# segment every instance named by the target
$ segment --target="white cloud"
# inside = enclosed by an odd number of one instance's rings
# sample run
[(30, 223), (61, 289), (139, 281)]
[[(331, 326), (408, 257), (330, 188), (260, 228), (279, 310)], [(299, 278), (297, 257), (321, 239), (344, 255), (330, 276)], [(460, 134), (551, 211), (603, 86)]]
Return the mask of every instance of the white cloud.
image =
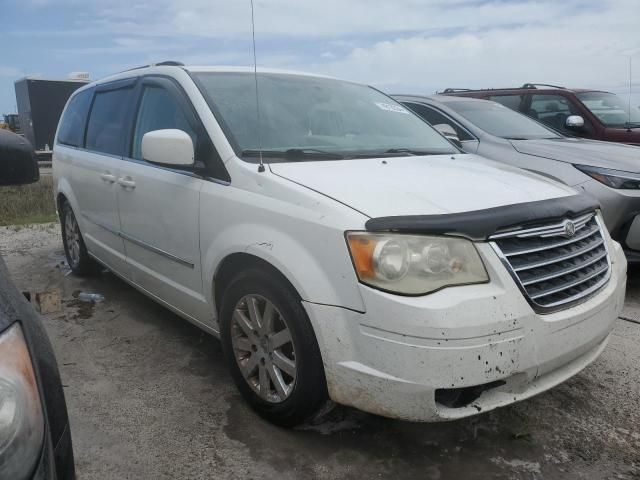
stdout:
[[(258, 64), (316, 71), (378, 85), (391, 90), (413, 90), (427, 92), (448, 86), (469, 87), (509, 86), (534, 81), (575, 86), (622, 88), (628, 77), (628, 61), (624, 55), (636, 55), (635, 78), (640, 77), (640, 38), (637, 0), (523, 0), (519, 1), (485, 0), (255, 0)], [(65, 49), (65, 55), (109, 54), (109, 65), (120, 55), (137, 56), (141, 62), (172, 58), (198, 64), (250, 64), (250, 0), (95, 0), (91, 2), (76, 0), (57, 0), (57, 5), (70, 5), (80, 12), (64, 30), (43, 33), (56, 41), (56, 36), (104, 36), (108, 41), (77, 42), (78, 46)], [(31, 0), (33, 4), (48, 3), (44, 0)]]
[[(376, 42), (371, 45), (355, 48), (342, 58), (328, 62), (301, 62), (298, 67), (378, 85), (388, 90), (411, 89), (427, 92), (446, 87), (494, 87), (517, 86), (527, 82), (542, 82), (577, 87), (621, 88), (628, 80), (628, 53), (635, 53), (635, 79), (640, 75), (640, 38), (637, 15), (629, 15), (637, 6), (636, 2), (629, 0), (609, 4), (605, 10), (578, 12), (570, 16), (560, 16), (551, 4), (546, 4), (548, 22), (497, 27), (477, 30), (468, 29), (453, 35), (431, 35), (421, 34)], [(515, 14), (513, 18), (527, 18)]]
[[(256, 31), (258, 36), (325, 37), (337, 37), (450, 29), (477, 29), (507, 25), (524, 22), (531, 23), (544, 22), (553, 17), (571, 15), (585, 0), (567, 0), (560, 2), (553, 0), (510, 2), (496, 0), (484, 3), (466, 0), (321, 0), (255, 0)], [(237, 35), (244, 35), (250, 23), (250, 1), (234, 1), (188, 0), (177, 2), (169, 1), (166, 5), (165, 26), (178, 32), (211, 37)]]
[[(481, 29), (523, 23), (531, 24), (565, 18), (584, 8), (593, 8), (588, 0), (526, 0), (510, 2), (499, 0), (255, 0), (256, 31), (259, 36), (312, 37), (334, 39), (353, 36), (451, 29)], [(77, 22), (77, 30), (84, 32), (130, 34), (163, 36), (178, 34), (217, 38), (244, 36), (250, 29), (250, 0), (156, 0), (152, 2), (136, 0), (95, 0), (89, 3), (76, 0), (57, 0), (57, 6), (72, 6), (80, 12), (92, 12)], [(52, 0), (29, 0), (33, 3), (49, 4)]]

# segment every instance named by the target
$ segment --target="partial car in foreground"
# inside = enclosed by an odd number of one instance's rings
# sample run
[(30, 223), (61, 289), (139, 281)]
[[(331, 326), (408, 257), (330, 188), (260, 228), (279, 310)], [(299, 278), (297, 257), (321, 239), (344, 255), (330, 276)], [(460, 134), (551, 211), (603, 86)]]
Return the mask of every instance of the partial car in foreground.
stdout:
[(640, 148), (634, 146), (569, 137), (565, 137), (541, 124), (498, 103), (470, 98), (439, 95), (431, 96), (418, 96), (405, 95), (394, 97), (450, 138), (457, 140), (465, 151), (535, 172), (562, 182), (596, 198), (600, 203), (606, 224), (613, 238), (623, 245), (629, 262), (640, 263)]
[(282, 71), (199, 67), (165, 64), (127, 71), (81, 88), (70, 99), (59, 126), (53, 157), (54, 182), (67, 260), (76, 274), (93, 272), (97, 261), (179, 315), (220, 338), (234, 380), (246, 400), (265, 418), (285, 426), (300, 423), (322, 411), (329, 399), (381, 415), (416, 421), (448, 420), (472, 415), (533, 396), (574, 375), (601, 354), (623, 304), (627, 265), (620, 246), (609, 237), (596, 202), (566, 186), (522, 170), (461, 152), (413, 112), (373, 88), (335, 79)]
[[(0, 479), (7, 480), (45, 479), (70, 480), (75, 478), (75, 473), (71, 437), (64, 394), (53, 350), (39, 316), (12, 283), (5, 264), (0, 257)], [(0, 186), (29, 184), (38, 180), (39, 174), (35, 153), (27, 141), (22, 137), (8, 131), (0, 130)]]

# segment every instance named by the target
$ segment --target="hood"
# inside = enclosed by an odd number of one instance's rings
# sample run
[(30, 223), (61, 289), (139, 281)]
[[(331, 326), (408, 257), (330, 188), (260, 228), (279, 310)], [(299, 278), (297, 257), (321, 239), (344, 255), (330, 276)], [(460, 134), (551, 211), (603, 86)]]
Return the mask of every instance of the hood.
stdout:
[(269, 165), (273, 173), (332, 198), (370, 217), (456, 213), (573, 195), (575, 190), (536, 174), (470, 154), (426, 156), (290, 163), (273, 163)]
[(573, 138), (562, 138), (558, 139), (522, 140), (510, 140), (514, 148), (521, 153), (569, 163), (586, 165), (632, 172), (640, 172), (640, 147), (617, 143), (597, 141)]

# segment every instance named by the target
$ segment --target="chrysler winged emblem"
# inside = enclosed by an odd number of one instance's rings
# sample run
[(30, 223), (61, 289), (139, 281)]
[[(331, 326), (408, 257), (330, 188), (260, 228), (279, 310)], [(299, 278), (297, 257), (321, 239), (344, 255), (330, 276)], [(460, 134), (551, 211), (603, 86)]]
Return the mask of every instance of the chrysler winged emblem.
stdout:
[(564, 236), (568, 238), (570, 238), (574, 236), (576, 231), (575, 224), (570, 220), (565, 220), (563, 223), (564, 232)]

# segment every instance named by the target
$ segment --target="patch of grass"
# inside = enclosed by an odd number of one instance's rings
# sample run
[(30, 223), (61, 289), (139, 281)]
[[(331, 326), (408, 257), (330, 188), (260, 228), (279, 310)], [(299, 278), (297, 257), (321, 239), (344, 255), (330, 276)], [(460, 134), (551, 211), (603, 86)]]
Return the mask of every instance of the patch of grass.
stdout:
[(0, 187), (0, 226), (13, 225), (23, 225), (27, 224), (53, 222), (57, 220), (53, 195), (53, 180), (51, 175), (43, 176), (37, 183), (22, 186), (10, 187)]

